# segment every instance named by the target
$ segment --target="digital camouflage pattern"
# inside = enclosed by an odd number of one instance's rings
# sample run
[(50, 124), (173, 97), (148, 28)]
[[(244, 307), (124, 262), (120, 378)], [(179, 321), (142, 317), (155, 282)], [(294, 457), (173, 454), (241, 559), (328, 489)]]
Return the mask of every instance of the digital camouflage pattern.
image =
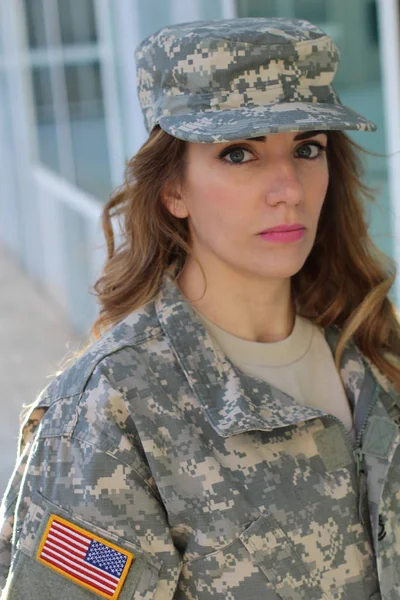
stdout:
[[(50, 514), (56, 514), (136, 555), (118, 599), (279, 600), (400, 600), (400, 462), (399, 439), (400, 396), (386, 378), (368, 363), (353, 343), (347, 347), (342, 358), (340, 373), (353, 410), (358, 442), (354, 448), (340, 420), (317, 409), (303, 406), (265, 381), (242, 374), (219, 349), (174, 281), (166, 274), (159, 297), (117, 324), (42, 392), (26, 421), (21, 434), (22, 453), (2, 504), (1, 568), (3, 600), (82, 600), (96, 595), (38, 562), (35, 555)], [(326, 341), (334, 354), (340, 330), (335, 325), (325, 330)]]
[(258, 136), (269, 133), (318, 129), (331, 130), (349, 130), (354, 129), (372, 131), (377, 128), (373, 123), (341, 104), (332, 84), (339, 62), (339, 50), (330, 37), (318, 27), (304, 20), (277, 18), (242, 18), (230, 20), (199, 21), (174, 25), (160, 30), (143, 41), (136, 50), (135, 55), (139, 98), (148, 133), (156, 124), (175, 137), (192, 142), (213, 143)]

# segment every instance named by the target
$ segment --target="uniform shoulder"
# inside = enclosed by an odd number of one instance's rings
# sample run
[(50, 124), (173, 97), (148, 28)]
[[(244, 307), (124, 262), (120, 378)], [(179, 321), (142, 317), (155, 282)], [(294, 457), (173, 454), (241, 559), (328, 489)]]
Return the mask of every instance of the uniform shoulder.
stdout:
[(112, 363), (112, 358), (119, 350), (129, 347), (133, 348), (138, 347), (149, 339), (156, 337), (162, 332), (152, 302), (147, 305), (131, 313), (123, 320), (111, 328), (100, 338), (90, 346), (86, 350), (71, 366), (58, 376), (54, 385), (55, 389), (51, 390), (52, 395), (58, 397), (67, 397), (81, 393), (86, 386), (96, 366), (109, 357)]
[[(400, 393), (396, 389), (394, 385), (384, 373), (367, 357), (363, 355), (364, 360), (368, 365), (374, 377), (382, 389), (391, 397), (398, 403), (400, 403)], [(397, 355), (391, 352), (384, 352), (383, 354), (386, 360), (393, 365), (398, 368), (400, 368), (400, 356)]]
[(135, 361), (135, 355), (139, 358), (141, 346), (162, 333), (152, 302), (144, 307), (131, 313), (123, 320), (111, 328), (62, 371), (56, 374), (38, 396), (35, 401), (24, 410), (21, 427), (19, 445), (21, 451), (32, 438), (38, 426), (51, 406), (57, 403), (59, 410), (64, 413), (62, 418), (66, 418), (65, 409), (70, 415), (83, 392), (89, 387), (98, 385), (98, 378), (93, 377), (94, 372), (107, 362), (109, 373), (115, 363), (121, 365), (120, 355), (126, 348), (129, 352), (131, 366)]

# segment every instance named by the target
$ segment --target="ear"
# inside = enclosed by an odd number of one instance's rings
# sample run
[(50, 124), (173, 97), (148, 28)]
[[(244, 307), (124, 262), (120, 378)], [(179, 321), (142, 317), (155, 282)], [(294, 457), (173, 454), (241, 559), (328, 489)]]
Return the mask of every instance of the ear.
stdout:
[(175, 182), (168, 180), (165, 184), (161, 192), (161, 200), (168, 210), (172, 215), (178, 218), (184, 218), (188, 217), (189, 213), (186, 204), (183, 192), (180, 186)]

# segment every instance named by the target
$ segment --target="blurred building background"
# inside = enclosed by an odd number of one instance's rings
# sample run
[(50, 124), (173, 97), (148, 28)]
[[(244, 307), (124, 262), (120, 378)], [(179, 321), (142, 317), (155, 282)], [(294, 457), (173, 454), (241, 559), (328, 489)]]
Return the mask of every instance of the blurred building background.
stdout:
[[(102, 206), (116, 187), (122, 183), (125, 161), (133, 155), (146, 138), (136, 92), (134, 49), (143, 38), (165, 25), (200, 19), (267, 16), (279, 16), (303, 18), (321, 26), (338, 44), (343, 58), (335, 84), (341, 100), (376, 123), (379, 128), (377, 134), (351, 133), (353, 139), (369, 150), (384, 154), (387, 158), (367, 157), (366, 181), (377, 189), (377, 204), (368, 210), (371, 234), (378, 247), (399, 262), (400, 200), (396, 191), (400, 185), (400, 120), (399, 13), (398, 0), (13, 0), (0, 3), (0, 246), (19, 265), (26, 277), (24, 286), (39, 286), (44, 301), (52, 303), (79, 338), (87, 333), (96, 315), (96, 302), (89, 289), (99, 273), (105, 254), (99, 222)], [(5, 479), (0, 479), (0, 490), (15, 458), (16, 421), (9, 429), (10, 441), (1, 440)], [(35, 381), (31, 397), (11, 396), (2, 398), (18, 412), (22, 402), (31, 402), (39, 390)], [(400, 288), (399, 278), (390, 295), (399, 308)], [(57, 361), (67, 349), (64, 345), (55, 357), (53, 345), (48, 345), (49, 356)], [(14, 378), (20, 374), (0, 371), (3, 377)], [(28, 366), (35, 371), (35, 355)]]

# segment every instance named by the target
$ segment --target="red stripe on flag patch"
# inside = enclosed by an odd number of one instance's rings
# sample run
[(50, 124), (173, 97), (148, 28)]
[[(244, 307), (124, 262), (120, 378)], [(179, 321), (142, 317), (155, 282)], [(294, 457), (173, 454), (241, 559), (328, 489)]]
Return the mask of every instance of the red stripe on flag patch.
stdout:
[(56, 515), (51, 515), (37, 553), (37, 559), (42, 563), (78, 584), (110, 600), (117, 599), (134, 557), (134, 555), (102, 538)]

